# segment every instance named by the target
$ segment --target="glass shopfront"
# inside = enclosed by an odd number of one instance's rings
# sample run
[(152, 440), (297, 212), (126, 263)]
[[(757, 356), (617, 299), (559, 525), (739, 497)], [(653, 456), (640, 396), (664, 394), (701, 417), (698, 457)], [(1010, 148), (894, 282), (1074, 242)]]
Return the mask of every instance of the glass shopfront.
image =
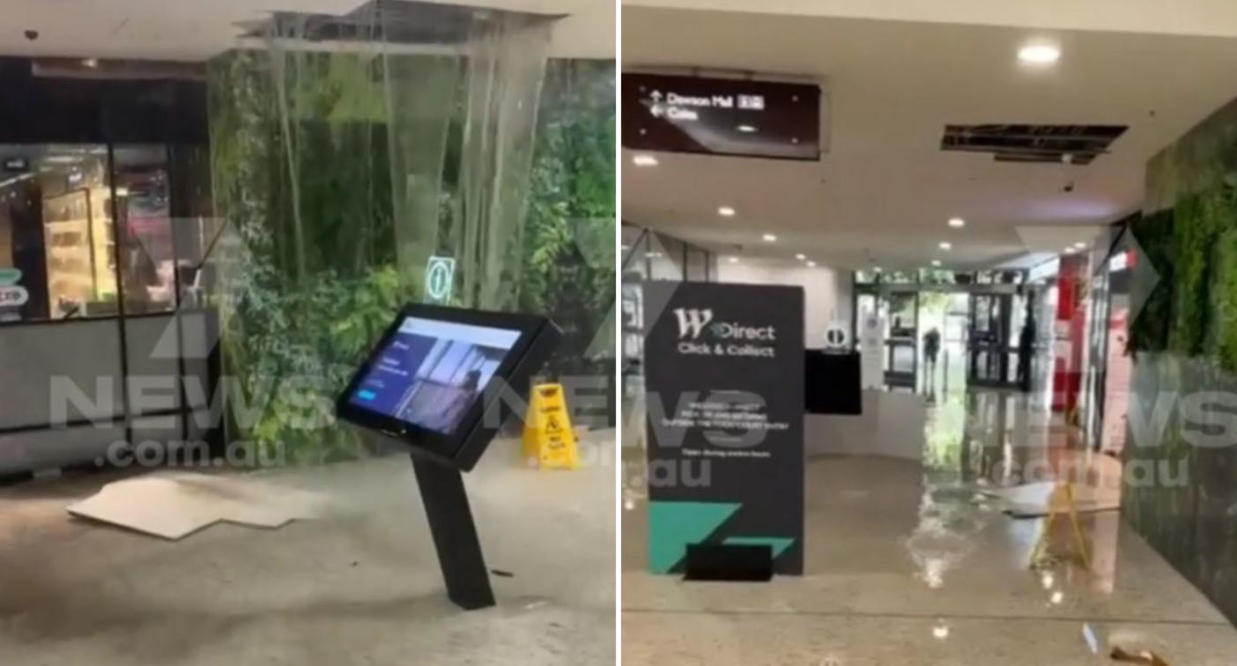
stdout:
[(136, 314), (170, 311), (176, 307), (178, 287), (185, 286), (185, 295), (192, 297), (199, 278), (190, 257), (198, 254), (207, 234), (203, 218), (180, 218), (173, 227), (167, 147), (156, 145), (110, 147), (100, 144), (9, 145), (0, 145), (4, 176), (0, 183), (0, 268), (10, 269), (20, 276), (15, 284), (25, 291), (25, 304), (0, 313), (0, 322), (53, 320), (117, 315), (119, 295), (124, 294), (125, 313)]
[(5, 381), (0, 396), (0, 476), (101, 459), (114, 445), (152, 442), (165, 446), (188, 441), (218, 443), (221, 432), (219, 415), (208, 415), (218, 377), (218, 360), (211, 341), (217, 339), (218, 317), (208, 297), (203, 257), (219, 226), (211, 214), (204, 84), (194, 66), (151, 64), (131, 67), (112, 77), (93, 69), (89, 76), (36, 59), (0, 58), (0, 204), (0, 363)]

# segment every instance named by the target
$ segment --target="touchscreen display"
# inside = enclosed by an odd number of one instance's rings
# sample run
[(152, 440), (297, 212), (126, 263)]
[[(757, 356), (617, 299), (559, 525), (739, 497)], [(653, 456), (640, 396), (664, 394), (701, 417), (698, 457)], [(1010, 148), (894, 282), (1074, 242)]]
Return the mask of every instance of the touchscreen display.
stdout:
[(449, 435), (453, 433), (471, 406), (478, 398), (520, 336), (520, 331), (410, 317), (406, 317), (388, 344), (382, 348), (348, 400), (351, 404), (430, 430)]

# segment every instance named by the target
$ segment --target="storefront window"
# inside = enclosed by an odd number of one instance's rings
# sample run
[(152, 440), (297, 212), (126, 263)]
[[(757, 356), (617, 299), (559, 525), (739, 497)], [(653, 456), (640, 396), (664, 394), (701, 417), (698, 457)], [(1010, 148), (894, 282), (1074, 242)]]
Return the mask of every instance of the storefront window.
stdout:
[(25, 303), (5, 314), (6, 321), (55, 319), (115, 314), (116, 308), (115, 238), (106, 147), (97, 145), (0, 145), (4, 171), (0, 186), (0, 267), (11, 269), (19, 276), (16, 286), (24, 290)]
[(131, 146), (114, 149), (118, 224), (121, 247), (121, 272), (124, 290), (126, 314), (172, 310), (175, 306), (178, 277), (174, 272), (177, 266), (176, 253), (172, 233), (167, 152), (165, 146)]

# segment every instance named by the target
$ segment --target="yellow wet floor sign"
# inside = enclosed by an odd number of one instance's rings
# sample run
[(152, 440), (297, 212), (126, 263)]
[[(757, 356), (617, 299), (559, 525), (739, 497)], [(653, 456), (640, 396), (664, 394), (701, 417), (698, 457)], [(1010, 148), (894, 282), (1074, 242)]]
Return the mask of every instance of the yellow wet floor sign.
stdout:
[(1049, 556), (1053, 528), (1057, 517), (1062, 514), (1066, 515), (1071, 523), (1075, 549), (1073, 554), (1080, 559), (1085, 568), (1090, 568), (1090, 558), (1086, 542), (1077, 512), (1073, 484), (1068, 481), (1056, 484), (1049, 499), (1049, 511), (1039, 538), (1031, 554), (1031, 567), (1034, 568), (1042, 562), (1044, 557)]
[(538, 466), (543, 468), (574, 469), (578, 467), (578, 455), (574, 433), (566, 406), (562, 386), (556, 383), (535, 385), (532, 390), (523, 433), (523, 453), (530, 466)]

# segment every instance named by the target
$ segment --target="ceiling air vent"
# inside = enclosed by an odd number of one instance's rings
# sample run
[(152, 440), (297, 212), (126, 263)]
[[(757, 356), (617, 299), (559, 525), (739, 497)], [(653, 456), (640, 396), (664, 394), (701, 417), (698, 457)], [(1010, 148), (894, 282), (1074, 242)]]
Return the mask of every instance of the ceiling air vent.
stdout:
[(1113, 142), (1127, 131), (1128, 126), (1103, 125), (1031, 125), (986, 124), (982, 125), (946, 125), (941, 145), (941, 150), (950, 151), (993, 153), (997, 161), (1028, 163), (1067, 163), (1081, 165), (1089, 164), (1099, 155), (1106, 153)]

